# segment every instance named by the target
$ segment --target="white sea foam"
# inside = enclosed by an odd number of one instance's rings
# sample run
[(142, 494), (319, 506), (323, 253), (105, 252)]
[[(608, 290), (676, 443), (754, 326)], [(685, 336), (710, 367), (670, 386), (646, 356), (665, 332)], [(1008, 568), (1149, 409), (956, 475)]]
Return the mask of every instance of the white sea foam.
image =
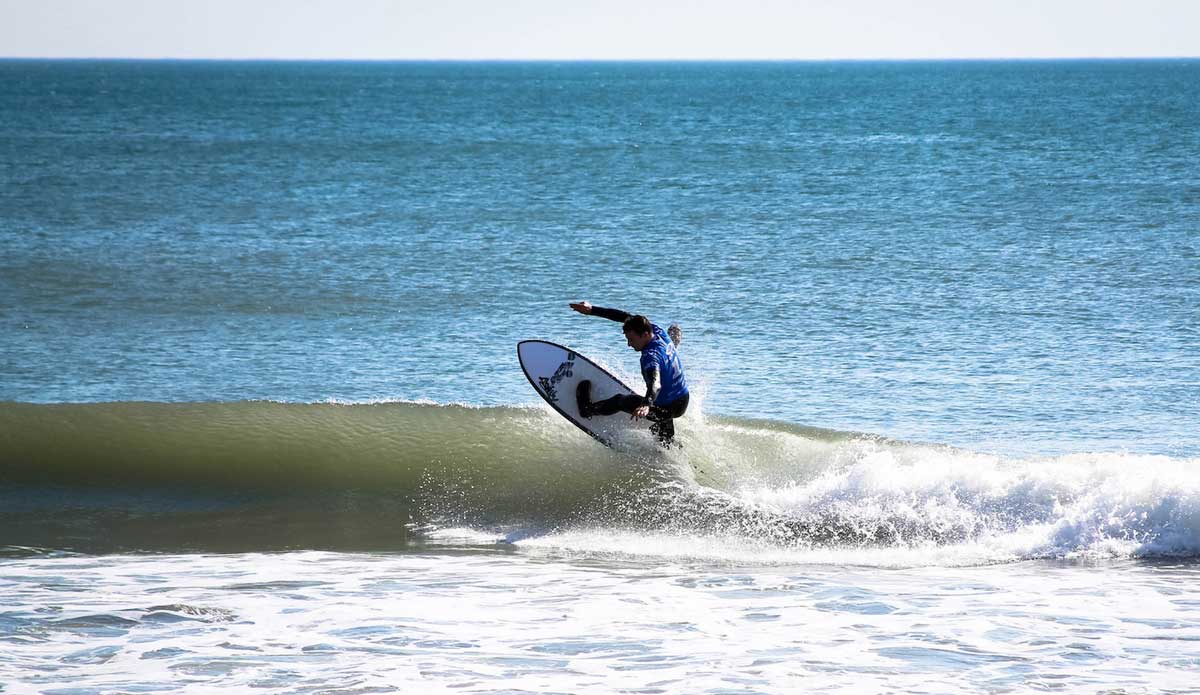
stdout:
[(789, 432), (706, 422), (697, 417), (690, 423), (689, 446), (668, 455), (668, 461), (680, 470), (680, 483), (663, 490), (664, 497), (681, 511), (664, 513), (665, 522), (636, 528), (569, 528), (550, 534), (534, 534), (519, 542), (531, 547), (559, 547), (576, 551), (773, 564), (806, 563), (887, 566), (959, 566), (1053, 558), (1080, 560), (1140, 557), (1194, 557), (1200, 554), (1200, 461), (1124, 453), (1093, 453), (1051, 458), (1011, 459), (946, 447), (903, 444), (876, 439), (832, 438), (826, 441)]
[[(523, 541), (511, 552), (320, 553), (105, 556), (9, 560), (0, 574), (8, 633), (0, 663), (0, 679), (11, 692), (101, 691), (194, 693), (383, 691), (484, 693), (497, 691), (600, 693), (619, 691), (712, 692), (996, 692), (1185, 691), (1193, 686), (1200, 641), (1196, 626), (1195, 569), (1122, 563), (1100, 568), (1033, 562), (991, 567), (886, 569), (847, 566), (755, 567), (671, 559), (672, 537), (638, 558), (579, 556), (549, 544), (551, 537)], [(578, 532), (574, 540), (593, 547), (597, 539)]]

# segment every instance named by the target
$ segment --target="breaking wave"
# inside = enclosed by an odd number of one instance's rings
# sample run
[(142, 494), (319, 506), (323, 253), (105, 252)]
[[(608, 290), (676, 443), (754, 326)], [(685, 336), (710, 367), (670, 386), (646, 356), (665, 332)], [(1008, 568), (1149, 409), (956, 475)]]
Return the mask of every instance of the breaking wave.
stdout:
[(548, 410), (540, 407), (478, 407), (425, 403), (299, 404), (252, 401), (225, 403), (0, 404), (0, 522), (9, 554), (59, 549), (88, 551), (289, 548), (387, 549), (425, 543), (462, 543), (751, 562), (856, 562), (889, 565), (982, 563), (1041, 558), (1195, 557), (1200, 554), (1200, 460), (1109, 452), (1017, 459), (776, 422), (690, 415), (679, 422), (683, 448), (662, 452), (647, 439), (627, 442), (620, 452), (604, 448)]

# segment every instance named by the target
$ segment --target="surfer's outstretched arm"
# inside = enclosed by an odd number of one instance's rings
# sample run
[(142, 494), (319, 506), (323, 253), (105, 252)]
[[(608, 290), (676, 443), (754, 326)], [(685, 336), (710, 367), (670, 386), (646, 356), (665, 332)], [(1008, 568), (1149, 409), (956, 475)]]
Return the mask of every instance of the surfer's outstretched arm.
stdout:
[(617, 322), (623, 323), (632, 315), (624, 311), (614, 308), (592, 307), (591, 314)]
[(622, 323), (632, 315), (619, 309), (599, 307), (591, 305), (589, 301), (581, 301), (583, 302), (571, 303), (570, 307), (576, 311), (588, 315), (592, 315)]

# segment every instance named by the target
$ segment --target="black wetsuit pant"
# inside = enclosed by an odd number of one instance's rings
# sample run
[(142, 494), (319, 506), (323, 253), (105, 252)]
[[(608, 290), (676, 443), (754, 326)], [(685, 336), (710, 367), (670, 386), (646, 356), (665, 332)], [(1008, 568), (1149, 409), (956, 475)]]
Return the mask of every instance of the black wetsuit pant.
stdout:
[[(652, 405), (646, 418), (652, 422), (651, 431), (664, 446), (671, 443), (674, 437), (675, 431), (673, 419), (682, 416), (686, 411), (689, 401), (689, 395), (685, 394), (670, 403), (663, 406)], [(618, 412), (632, 413), (644, 404), (644, 397), (632, 395), (617, 395), (607, 399), (595, 402), (591, 406), (593, 413), (597, 415), (612, 415)]]

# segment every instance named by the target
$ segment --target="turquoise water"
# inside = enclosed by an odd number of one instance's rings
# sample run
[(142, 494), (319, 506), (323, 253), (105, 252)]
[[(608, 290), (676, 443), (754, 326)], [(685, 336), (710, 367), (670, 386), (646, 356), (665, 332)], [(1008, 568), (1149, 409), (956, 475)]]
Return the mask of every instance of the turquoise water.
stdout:
[[(0, 61), (0, 686), (18, 692), (628, 692), (1188, 692), (1200, 665), (1195, 559), (1200, 556), (1200, 164), (1200, 60), (903, 63), (315, 63)], [(579, 298), (680, 324), (693, 405), (678, 427), (682, 450), (604, 449), (541, 403), (516, 364), (515, 343), (534, 337), (571, 345), (636, 384), (636, 361), (615, 325), (569, 311)]]
[(1, 399), (36, 402), (424, 399), (500, 406), (535, 401), (513, 360), (514, 343), (529, 336), (559, 340), (615, 364), (632, 363), (617, 332), (567, 312), (565, 302), (585, 298), (683, 324), (690, 375), (704, 390), (706, 411), (1021, 453), (1115, 450), (1194, 455), (1200, 361), (1195, 317), (1200, 295), (1200, 61), (702, 64), (372, 64), (0, 62), (0, 240)]

